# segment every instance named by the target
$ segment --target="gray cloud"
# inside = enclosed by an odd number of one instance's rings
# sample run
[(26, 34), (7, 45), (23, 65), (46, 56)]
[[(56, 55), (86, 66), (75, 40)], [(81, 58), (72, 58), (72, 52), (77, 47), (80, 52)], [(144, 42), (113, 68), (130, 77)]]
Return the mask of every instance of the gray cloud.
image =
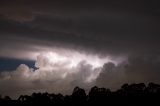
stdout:
[[(16, 42), (20, 40), (24, 42), (27, 38), (30, 41), (25, 43), (27, 45), (33, 41), (33, 45), (38, 45), (42, 43), (47, 42), (45, 45), (50, 46), (56, 45), (65, 47), (66, 45), (70, 48), (76, 48), (83, 49), (94, 52), (116, 54), (122, 53), (122, 54), (135, 52), (135, 48), (137, 52), (157, 52), (159, 48), (159, 41), (158, 37), (160, 33), (159, 28), (160, 23), (159, 18), (154, 11), (158, 10), (157, 3), (159, 1), (135, 1), (131, 2), (123, 0), (121, 2), (117, 0), (113, 1), (105, 2), (103, 1), (98, 3), (93, 1), (92, 3), (86, 2), (75, 2), (71, 1), (63, 2), (54, 1), (47, 0), (46, 2), (42, 1), (17, 1), (16, 2), (10, 1), (4, 1), (0, 4), (2, 5), (1, 14), (4, 18), (1, 18), (1, 31), (2, 33), (1, 38), (6, 39), (6, 36), (12, 37), (22, 38), (13, 42)], [(25, 20), (27, 20), (27, 17), (34, 17), (34, 20), (24, 21), (22, 24), (17, 21), (23, 21), (23, 14), (27, 15)], [(12, 13), (9, 20), (5, 16), (8, 12)], [(12, 12), (13, 11), (17, 11), (19, 13)]]
[[(106, 64), (102, 63), (101, 66), (102, 69), (91, 69), (95, 66), (84, 62), (83, 62), (74, 69), (70, 69), (70, 71), (77, 70), (77, 73), (71, 74), (64, 80), (58, 80), (64, 73), (64, 69), (58, 69), (58, 73), (54, 73), (47, 72), (41, 69), (34, 71), (25, 65), (21, 65), (18, 69), (10, 73), (6, 72), (1, 74), (0, 84), (2, 87), (0, 91), (13, 95), (12, 92), (18, 94), (31, 92), (40, 90), (41, 91), (45, 90), (59, 92), (61, 87), (62, 92), (69, 90), (74, 86), (80, 85), (84, 87), (89, 85), (90, 86), (96, 84), (100, 86), (104, 86), (114, 88), (116, 88), (123, 83), (128, 82), (145, 82), (150, 81), (159, 82), (158, 74), (159, 76), (159, 59), (160, 47), (159, 49), (160, 41), (159, 36), (160, 32), (159, 9), (160, 9), (158, 0), (136, 0), (132, 1), (124, 0), (101, 1), (97, 2), (93, 1), (92, 2), (82, 1), (68, 1), (34, 0), (17, 0), (13, 1), (9, 0), (0, 0), (0, 57), (18, 58), (28, 60), (35, 60), (38, 54), (53, 51), (60, 54), (62, 53), (67, 54), (67, 51), (75, 51), (87, 55), (98, 56), (98, 58), (103, 59), (109, 56), (113, 60), (118, 61), (122, 59), (124, 63), (119, 62), (120, 64), (106, 62)], [(100, 70), (100, 75), (95, 82), (88, 84), (83, 83), (90, 78), (89, 76), (95, 77), (94, 74), (97, 74), (97, 70)], [(49, 76), (43, 78), (39, 76), (37, 80), (30, 78), (22, 78), (25, 72), (32, 76), (36, 73), (41, 73), (40, 76)], [(42, 59), (42, 64), (51, 65)], [(69, 64), (63, 63), (64, 67)], [(12, 90), (8, 89), (12, 87)]]
[(159, 65), (160, 61), (159, 56), (151, 55), (134, 55), (130, 56), (127, 62), (124, 62), (116, 66), (115, 67), (114, 63), (108, 63), (104, 64), (101, 72), (99, 76), (96, 81), (96, 84), (102, 87), (108, 87), (114, 89), (120, 88), (121, 85), (125, 83), (137, 83), (142, 82), (146, 83), (153, 82), (160, 83), (159, 75), (160, 73), (159, 69), (160, 69)]

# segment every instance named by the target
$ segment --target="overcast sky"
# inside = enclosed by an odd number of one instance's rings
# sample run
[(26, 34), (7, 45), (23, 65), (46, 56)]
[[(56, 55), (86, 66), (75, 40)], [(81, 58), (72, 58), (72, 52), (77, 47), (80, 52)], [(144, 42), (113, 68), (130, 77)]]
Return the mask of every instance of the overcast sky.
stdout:
[[(0, 88), (0, 94), (5, 95), (10, 95), (14, 97), (20, 94), (28, 94), (37, 91), (60, 92), (66, 93), (71, 91), (76, 86), (81, 86), (85, 88), (95, 85), (106, 87), (114, 89), (124, 83), (143, 82), (147, 83), (152, 81), (160, 84), (160, 36), (160, 4), (159, 0), (110, 0), (84, 1), (66, 0), (62, 1), (56, 0), (1, 0), (0, 3), (0, 76)], [(56, 55), (59, 60), (50, 60), (51, 57), (55, 58)], [(72, 64), (75, 63), (73, 68), (68, 68), (68, 66), (74, 65)]]

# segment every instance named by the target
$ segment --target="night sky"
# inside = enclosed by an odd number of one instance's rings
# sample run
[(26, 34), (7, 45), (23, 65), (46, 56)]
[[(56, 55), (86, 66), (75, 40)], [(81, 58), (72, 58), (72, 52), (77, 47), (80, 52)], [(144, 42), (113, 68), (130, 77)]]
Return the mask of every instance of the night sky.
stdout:
[(159, 0), (106, 0), (102, 1), (100, 0), (94, 1), (58, 0), (0, 0), (0, 94), (4, 95), (8, 95), (15, 98), (21, 94), (30, 94), (33, 92), (60, 92), (69, 95), (75, 86), (79, 86), (85, 88), (86, 90), (95, 85), (108, 88), (115, 89), (119, 88), (123, 83), (137, 83), (142, 82), (147, 83), (151, 82), (160, 83), (160, 8), (160, 4)]

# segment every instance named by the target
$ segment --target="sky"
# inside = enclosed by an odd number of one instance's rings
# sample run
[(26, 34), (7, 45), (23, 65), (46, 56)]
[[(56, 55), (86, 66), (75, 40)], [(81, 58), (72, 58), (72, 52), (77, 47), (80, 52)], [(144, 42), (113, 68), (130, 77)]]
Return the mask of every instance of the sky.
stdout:
[(160, 83), (160, 36), (160, 4), (159, 0), (101, 0), (93, 1), (57, 0), (0, 0), (0, 95), (8, 95), (15, 98), (22, 94), (30, 94), (33, 92), (53, 92), (57, 93), (70, 94), (75, 86), (79, 86), (87, 90), (96, 85), (100, 87), (105, 87), (114, 90), (118, 88), (125, 83), (137, 83), (142, 82), (147, 83), (151, 82)]

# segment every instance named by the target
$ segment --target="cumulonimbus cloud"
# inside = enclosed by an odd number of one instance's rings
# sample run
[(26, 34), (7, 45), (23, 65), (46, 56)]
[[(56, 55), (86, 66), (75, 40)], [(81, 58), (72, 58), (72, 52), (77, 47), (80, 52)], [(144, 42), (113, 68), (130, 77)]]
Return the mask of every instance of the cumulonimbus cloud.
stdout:
[(74, 87), (76, 86), (80, 86), (84, 87), (88, 86), (90, 87), (99, 75), (99, 74), (102, 70), (102, 67), (105, 62), (113, 61), (107, 58), (103, 59), (99, 59), (97, 56), (83, 55), (85, 54), (75, 53), (62, 55), (52, 52), (47, 52), (41, 54), (37, 56), (37, 59), (35, 63), (35, 67), (38, 69), (33, 69), (24, 64), (21, 64), (15, 71), (11, 71), (9, 72), (5, 71), (0, 73), (0, 87), (1, 85), (0, 92), (4, 95), (9, 95), (15, 97), (19, 96), (21, 94), (26, 94), (39, 91), (58, 92), (67, 93), (71, 92)]
[[(15, 98), (22, 94), (30, 94), (34, 92), (46, 92), (44, 91), (50, 92), (67, 94), (71, 92), (75, 86), (79, 86), (88, 89), (93, 86), (96, 85), (101, 87), (105, 87), (113, 89), (113, 90), (119, 88), (122, 84), (127, 83), (137, 83), (141, 82), (148, 83), (152, 81), (153, 82), (159, 83), (159, 69), (160, 69), (159, 65), (160, 61), (158, 57), (152, 56), (147, 56), (143, 55), (137, 56), (132, 56), (128, 57), (127, 61), (121, 61), (123, 62), (117, 64), (112, 61), (105, 61), (101, 63), (101, 65), (95, 67), (93, 63), (89, 60), (91, 58), (82, 58), (82, 60), (81, 61), (75, 60), (70, 57), (65, 57), (63, 56), (59, 57), (58, 54), (52, 53), (49, 53), (45, 54), (40, 54), (37, 58), (35, 65), (36, 65), (37, 69), (33, 69), (24, 64), (22, 64), (14, 71), (9, 72), (5, 71), (0, 73), (0, 93), (3, 95), (8, 95)], [(62, 59), (57, 59), (53, 57), (56, 56)], [(73, 65), (72, 63), (73, 59), (75, 63)], [(97, 60), (95, 59), (95, 61), (99, 61)]]

